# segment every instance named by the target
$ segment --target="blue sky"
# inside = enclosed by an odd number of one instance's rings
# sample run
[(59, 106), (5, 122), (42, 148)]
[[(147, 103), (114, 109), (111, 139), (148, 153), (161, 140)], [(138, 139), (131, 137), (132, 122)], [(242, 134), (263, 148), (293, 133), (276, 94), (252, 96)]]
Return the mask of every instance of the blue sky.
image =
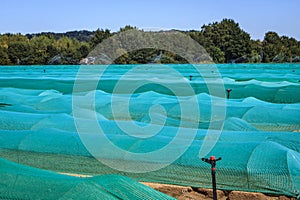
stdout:
[(250, 34), (253, 39), (263, 39), (264, 35), (267, 31), (275, 31), (281, 35), (286, 35), (300, 40), (300, 0), (150, 0), (90, 0), (1, 0), (0, 7), (0, 33), (33, 33), (49, 31), (54, 32), (64, 32), (72, 30), (95, 30), (98, 28), (107, 28), (113, 31), (117, 31), (121, 27), (127, 25), (131, 25), (146, 29), (161, 29), (200, 30), (201, 25), (216, 21), (220, 21), (224, 18), (229, 18), (233, 19), (240, 24), (241, 28)]

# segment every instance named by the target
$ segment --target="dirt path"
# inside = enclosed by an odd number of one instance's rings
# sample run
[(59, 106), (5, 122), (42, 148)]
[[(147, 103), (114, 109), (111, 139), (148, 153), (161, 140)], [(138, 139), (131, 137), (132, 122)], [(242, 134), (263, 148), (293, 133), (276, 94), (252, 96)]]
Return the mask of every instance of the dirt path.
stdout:
[[(188, 187), (164, 184), (152, 183), (146, 183), (144, 182), (142, 183), (152, 188), (169, 195), (179, 200), (209, 200), (213, 199), (212, 189), (205, 189)], [(292, 198), (284, 196), (271, 196), (260, 193), (256, 193), (239, 191), (224, 191), (218, 190), (217, 192), (218, 200), (296, 200), (296, 198)]]

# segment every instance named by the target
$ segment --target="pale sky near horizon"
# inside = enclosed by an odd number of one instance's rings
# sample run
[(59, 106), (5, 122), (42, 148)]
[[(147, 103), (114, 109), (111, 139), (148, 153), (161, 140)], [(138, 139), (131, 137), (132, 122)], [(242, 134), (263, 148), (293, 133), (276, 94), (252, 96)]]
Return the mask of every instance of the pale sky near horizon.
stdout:
[(262, 39), (267, 31), (275, 31), (280, 35), (286, 35), (300, 40), (300, 0), (193, 0), (131, 0), (107, 0), (105, 1), (97, 0), (1, 0), (0, 7), (0, 33), (20, 33), (59, 32), (63, 32), (75, 30), (95, 30), (98, 28), (107, 28), (114, 32), (127, 25), (135, 26), (142, 29), (165, 30), (173, 29), (184, 30), (200, 30), (202, 25), (228, 18), (233, 19), (240, 24), (241, 28), (250, 34), (252, 39)]

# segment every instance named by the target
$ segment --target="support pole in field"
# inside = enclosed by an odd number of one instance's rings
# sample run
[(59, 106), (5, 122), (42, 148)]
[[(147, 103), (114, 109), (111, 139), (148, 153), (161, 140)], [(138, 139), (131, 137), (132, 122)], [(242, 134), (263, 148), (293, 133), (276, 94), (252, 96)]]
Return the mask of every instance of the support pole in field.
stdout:
[(203, 161), (207, 163), (211, 164), (211, 171), (212, 179), (213, 195), (213, 199), (216, 200), (217, 200), (216, 184), (216, 171), (215, 173), (216, 167), (216, 162), (222, 159), (221, 158), (220, 156), (217, 160), (215, 157), (216, 156), (212, 156), (208, 159), (206, 158), (202, 158), (202, 162)]
[(227, 99), (231, 98), (230, 97), (230, 92), (233, 90), (229, 88), (225, 91), (227, 91)]

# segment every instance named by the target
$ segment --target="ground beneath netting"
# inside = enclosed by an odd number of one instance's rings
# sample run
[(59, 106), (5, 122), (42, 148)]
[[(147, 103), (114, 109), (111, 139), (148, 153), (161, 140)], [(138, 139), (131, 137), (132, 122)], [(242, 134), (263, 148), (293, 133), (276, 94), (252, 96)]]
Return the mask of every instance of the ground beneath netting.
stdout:
[[(171, 196), (174, 197), (179, 200), (208, 200), (213, 199), (213, 196), (212, 189), (206, 189), (196, 188), (181, 186), (162, 184), (154, 183), (142, 183), (154, 189)], [(278, 196), (270, 195), (259, 193), (246, 192), (240, 191), (224, 191), (218, 190), (217, 192), (218, 200), (250, 200), (248, 199), (255, 200), (296, 200), (296, 198), (294, 198), (283, 196)]]
[[(156, 190), (173, 197), (179, 200), (209, 200), (213, 199), (213, 194), (212, 189), (197, 188), (184, 186), (180, 186), (167, 184), (154, 183), (144, 182), (140, 182), (143, 184)], [(217, 194), (218, 200), (250, 200), (248, 199), (255, 200), (297, 200), (296, 198), (284, 196), (281, 195), (277, 196), (260, 193), (251, 192), (237, 191), (227, 191), (217, 190)], [(71, 173), (61, 173), (67, 175), (80, 177), (84, 178), (87, 177), (91, 177), (88, 175), (77, 174)]]

